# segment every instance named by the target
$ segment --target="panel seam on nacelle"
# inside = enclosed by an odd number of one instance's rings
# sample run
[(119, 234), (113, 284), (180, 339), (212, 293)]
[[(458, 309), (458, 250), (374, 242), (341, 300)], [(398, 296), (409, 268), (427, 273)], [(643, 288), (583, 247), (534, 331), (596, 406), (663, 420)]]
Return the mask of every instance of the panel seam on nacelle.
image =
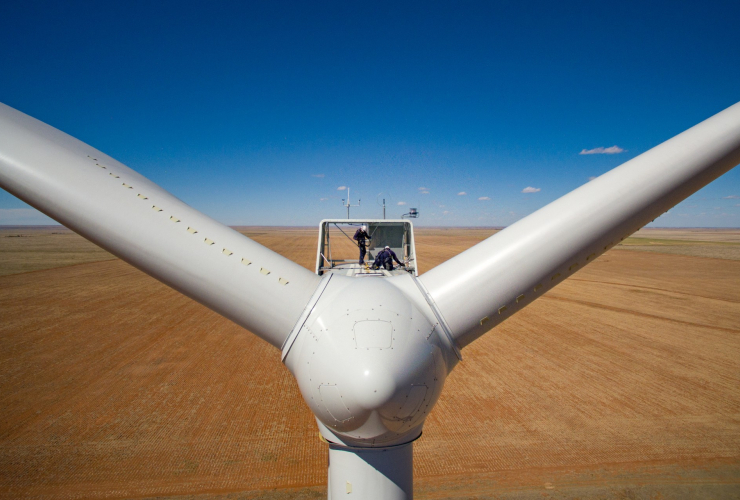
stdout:
[(456, 343), (449, 327), (434, 301), (421, 281), (416, 276), (410, 275), (411, 278), (415, 283), (425, 299), (438, 321), (455, 354), (461, 362), (463, 358), (459, 348)]
[(281, 348), (282, 353), (281, 360), (284, 363), (300, 331), (318, 302), (320, 298), (326, 289), (334, 274), (329, 273), (322, 279), (314, 293), (309, 300), (301, 315), (293, 328)]

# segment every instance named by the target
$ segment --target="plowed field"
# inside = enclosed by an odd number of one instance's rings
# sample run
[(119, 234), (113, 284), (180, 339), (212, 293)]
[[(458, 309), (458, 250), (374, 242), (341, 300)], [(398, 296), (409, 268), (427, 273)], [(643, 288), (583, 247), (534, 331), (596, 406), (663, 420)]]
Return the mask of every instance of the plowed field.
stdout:
[[(416, 498), (740, 498), (740, 261), (614, 249), (462, 352), (465, 360), (455, 368), (414, 449)], [(85, 257), (72, 236), (58, 235), (81, 253), (53, 268), (0, 276), (0, 498), (134, 498), (182, 496), (186, 498), (320, 498), (325, 493), (327, 447), (318, 439), (316, 426), (277, 350), (211, 311), (104, 253)], [(490, 230), (417, 230), (417, 253), (423, 272), (490, 235)], [(311, 269), (315, 266), (316, 230), (243, 228), (254, 239)], [(54, 258), (53, 239), (47, 240), (45, 266)]]

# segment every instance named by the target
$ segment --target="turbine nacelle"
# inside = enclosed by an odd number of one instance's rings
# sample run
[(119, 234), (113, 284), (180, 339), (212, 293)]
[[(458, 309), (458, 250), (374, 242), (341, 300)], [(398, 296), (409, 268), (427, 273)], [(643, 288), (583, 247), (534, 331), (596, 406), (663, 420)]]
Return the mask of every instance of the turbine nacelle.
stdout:
[(434, 314), (411, 275), (388, 278), (332, 276), (290, 345), (285, 345), (285, 363), (297, 379), (302, 395), (316, 417), (323, 435), (329, 441), (354, 446), (388, 446), (412, 441), (420, 435), (424, 420), (439, 397), (445, 378), (457, 360)]

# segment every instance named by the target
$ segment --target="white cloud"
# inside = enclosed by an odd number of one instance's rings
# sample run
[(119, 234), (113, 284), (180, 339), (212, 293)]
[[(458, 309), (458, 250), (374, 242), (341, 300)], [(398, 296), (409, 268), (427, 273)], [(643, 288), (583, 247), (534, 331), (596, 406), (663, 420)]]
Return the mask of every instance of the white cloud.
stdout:
[(399, 201), (397, 204), (397, 205), (402, 206), (407, 204), (407, 203), (403, 201)]
[(418, 190), (421, 191), (426, 191), (429, 189), (425, 187), (419, 187)]
[(326, 201), (329, 199), (327, 198), (320, 198), (320, 201)]
[(340, 186), (336, 189), (339, 191), (342, 191), (347, 189), (347, 187), (345, 186)]
[(484, 196), (483, 197), (479, 197), (478, 200), (481, 201), (485, 201), (490, 200), (490, 197)]
[(728, 196), (722, 198), (724, 199), (740, 199), (740, 196), (735, 195), (732, 195)]
[(48, 225), (54, 225), (58, 223), (35, 209), (31, 208), (19, 208), (17, 209), (0, 209), (0, 224), (11, 225), (24, 225), (28, 224), (33, 225), (37, 224)]
[(529, 186), (520, 191), (523, 193), (533, 193), (540, 192), (541, 190), (541, 188), (537, 188)]
[(313, 174), (310, 176), (317, 178), (324, 178), (325, 176), (325, 174)]
[(588, 150), (584, 149), (579, 153), (580, 155), (601, 154), (616, 154), (624, 152), (625, 150), (615, 145), (615, 146), (605, 148), (603, 147), (599, 147), (592, 149)]
[(449, 211), (443, 211), (443, 215), (446, 215), (450, 213)]
[(462, 191), (458, 193), (458, 196), (463, 196), (468, 194), (464, 191)]
[(430, 192), (428, 191), (420, 191), (420, 194), (430, 194)]

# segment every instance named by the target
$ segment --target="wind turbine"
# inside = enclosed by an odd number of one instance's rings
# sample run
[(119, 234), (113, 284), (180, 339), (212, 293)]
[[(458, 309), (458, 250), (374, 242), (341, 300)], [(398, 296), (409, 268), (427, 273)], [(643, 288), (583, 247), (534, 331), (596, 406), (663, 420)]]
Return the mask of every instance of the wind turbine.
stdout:
[(332, 274), (318, 276), (192, 208), (121, 163), (58, 130), (0, 103), (0, 186), (120, 258), (237, 323), (282, 351), (282, 360), (297, 380), (303, 398), (314, 414), (322, 437), (329, 442), (328, 496), (367, 499), (412, 499), (412, 447), (448, 376), (461, 357), (460, 350), (656, 217), (740, 163), (740, 102), (564, 196), (423, 275), (356, 278)]

